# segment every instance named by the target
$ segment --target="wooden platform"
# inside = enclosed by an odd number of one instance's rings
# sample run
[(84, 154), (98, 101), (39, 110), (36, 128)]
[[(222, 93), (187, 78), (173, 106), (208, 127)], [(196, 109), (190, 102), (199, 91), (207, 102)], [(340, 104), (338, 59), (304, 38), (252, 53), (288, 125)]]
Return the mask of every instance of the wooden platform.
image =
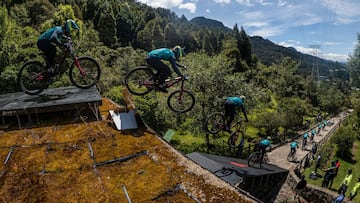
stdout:
[(69, 87), (65, 87), (49, 89), (45, 89), (43, 92), (38, 95), (28, 95), (22, 92), (11, 93), (0, 95), (0, 115), (3, 127), (7, 125), (7, 117), (16, 117), (20, 128), (22, 120), (20, 117), (25, 115), (30, 121), (33, 114), (37, 115), (43, 113), (55, 112), (71, 110), (80, 111), (85, 108), (90, 108), (94, 113), (97, 117), (98, 111), (98, 107), (102, 102), (102, 98), (100, 94), (95, 87), (87, 89), (80, 89), (76, 87), (71, 86)]

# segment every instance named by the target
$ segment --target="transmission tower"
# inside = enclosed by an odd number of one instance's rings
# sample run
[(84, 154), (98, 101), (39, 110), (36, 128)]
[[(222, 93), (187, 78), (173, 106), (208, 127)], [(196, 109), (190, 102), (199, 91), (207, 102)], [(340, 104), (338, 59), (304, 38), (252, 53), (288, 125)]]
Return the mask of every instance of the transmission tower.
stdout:
[[(315, 59), (313, 63), (311, 76), (314, 78), (315, 77), (316, 77), (318, 84), (319, 86), (320, 82), (319, 69), (318, 59), (318, 55), (321, 45), (310, 45), (310, 48), (312, 48), (312, 53), (314, 57), (315, 55)], [(314, 74), (314, 70), (315, 71), (317, 72)], [(314, 76), (315, 75), (316, 74), (316, 76)]]

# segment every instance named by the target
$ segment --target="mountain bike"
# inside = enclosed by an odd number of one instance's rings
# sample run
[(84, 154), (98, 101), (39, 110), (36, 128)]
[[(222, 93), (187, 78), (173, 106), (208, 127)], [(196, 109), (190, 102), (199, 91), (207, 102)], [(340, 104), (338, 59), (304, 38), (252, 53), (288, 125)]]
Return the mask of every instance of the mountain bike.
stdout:
[[(230, 132), (230, 135), (227, 141), (228, 146), (231, 153), (236, 153), (236, 148), (237, 150), (237, 155), (241, 154), (241, 143), (240, 138), (244, 138), (245, 134), (243, 124), (242, 126), (243, 120), (240, 118), (235, 122), (231, 125), (231, 129), (235, 128), (235, 130)], [(220, 112), (216, 112), (211, 114), (207, 118), (205, 122), (205, 128), (207, 132), (214, 135), (220, 132), (221, 131), (226, 131), (226, 126), (225, 115)]]
[[(145, 66), (139, 66), (128, 72), (125, 78), (125, 84), (127, 88), (132, 94), (141, 96), (142, 95), (146, 95), (152, 91), (157, 89), (159, 84), (157, 83), (155, 78), (155, 74), (152, 69)], [(179, 113), (183, 113), (187, 112), (191, 110), (195, 104), (195, 98), (193, 94), (189, 91), (184, 89), (184, 84), (187, 79), (186, 73), (184, 77), (177, 77), (170, 79), (166, 79), (166, 88), (172, 87), (176, 84), (181, 83), (180, 89), (173, 92), (168, 96), (167, 103), (169, 108), (173, 111)], [(188, 69), (185, 67), (181, 67), (186, 71)]]
[(296, 149), (295, 151), (291, 152), (293, 151), (290, 151), (287, 157), (287, 161), (291, 162), (295, 162), (297, 160), (296, 155)]
[[(32, 95), (36, 95), (40, 93), (50, 85), (58, 75), (59, 77), (69, 69), (69, 72), (68, 72), (71, 83), (75, 86), (79, 88), (86, 89), (96, 85), (100, 78), (101, 72), (100, 66), (97, 61), (93, 58), (89, 56), (85, 56), (77, 57), (73, 45), (73, 43), (70, 37), (64, 37), (68, 45), (59, 63), (54, 66), (51, 72), (47, 71), (46, 64), (47, 62), (45, 58), (45, 64), (38, 61), (29, 61), (25, 63), (21, 68), (18, 74), (17, 78), (17, 82), (22, 91), (27, 94)], [(70, 66), (66, 66), (65, 63), (66, 59), (70, 56), (73, 61)]]
[(264, 153), (263, 160), (261, 160), (261, 151), (256, 151), (252, 153), (251, 153), (247, 159), (248, 161), (248, 166), (252, 167), (256, 165), (259, 165), (260, 169), (262, 165), (262, 164), (266, 163), (270, 160), (269, 159), (266, 152), (265, 155)]
[(305, 150), (306, 148), (307, 143), (307, 139), (304, 139), (303, 137), (302, 144), (302, 150)]

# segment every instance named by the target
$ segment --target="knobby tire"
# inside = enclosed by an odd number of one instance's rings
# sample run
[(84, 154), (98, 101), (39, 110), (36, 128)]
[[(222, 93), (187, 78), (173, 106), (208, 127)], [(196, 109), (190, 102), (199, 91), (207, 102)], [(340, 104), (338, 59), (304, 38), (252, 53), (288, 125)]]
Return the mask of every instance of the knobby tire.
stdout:
[(141, 96), (147, 94), (153, 90), (154, 90), (154, 86), (155, 82), (154, 81), (155, 75), (151, 69), (145, 66), (140, 66), (135, 68), (126, 74), (125, 79), (125, 84), (127, 88), (132, 94)]
[(85, 72), (85, 74), (81, 74), (80, 70), (76, 67), (75, 62), (71, 67), (69, 73), (69, 77), (72, 84), (79, 88), (83, 89), (87, 89), (94, 86), (100, 79), (101, 71), (100, 66), (97, 61), (93, 58), (88, 56), (83, 56), (78, 58), (78, 60), (81, 66)]
[(179, 90), (172, 92), (169, 96), (167, 102), (169, 108), (173, 111), (179, 113), (183, 113), (187, 112), (191, 110), (195, 104), (195, 98), (193, 94), (189, 91), (185, 90)]
[(213, 113), (209, 116), (207, 118), (205, 122), (205, 128), (208, 133), (212, 134), (216, 134), (220, 132), (220, 131), (224, 129), (225, 125), (225, 118), (224, 114), (219, 112), (214, 112), (216, 113)]
[(40, 62), (36, 61), (27, 61), (21, 68), (18, 74), (17, 81), (17, 83), (21, 90), (25, 93), (31, 95), (36, 95), (40, 93), (45, 89), (47, 88), (48, 84), (45, 68)]

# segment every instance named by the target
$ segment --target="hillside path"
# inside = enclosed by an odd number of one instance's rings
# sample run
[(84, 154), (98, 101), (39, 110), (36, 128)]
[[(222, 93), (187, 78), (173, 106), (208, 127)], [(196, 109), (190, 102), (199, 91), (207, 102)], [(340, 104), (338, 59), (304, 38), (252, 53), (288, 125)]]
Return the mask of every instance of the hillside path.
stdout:
[[(290, 142), (274, 149), (270, 152), (268, 152), (269, 162), (280, 167), (288, 170), (292, 170), (296, 167), (297, 163), (289, 162), (287, 160), (287, 156), (290, 151)], [(350, 114), (346, 112), (342, 112), (342, 113), (335, 117), (328, 119), (328, 121), (333, 121), (333, 125), (327, 126), (320, 131), (321, 132), (313, 137), (316, 143), (320, 142), (328, 136), (331, 136), (335, 129), (340, 126), (340, 124), (345, 117)], [(285, 182), (279, 192), (274, 202), (281, 202), (287, 199), (293, 199), (293, 195), (291, 187)], [(296, 154), (298, 160), (302, 160), (307, 154), (311, 152), (312, 144), (308, 142), (305, 150), (301, 150), (302, 135), (297, 139), (299, 143), (299, 147)], [(309, 129), (303, 132), (310, 132), (311, 129)], [(319, 150), (320, 145), (317, 149)]]

